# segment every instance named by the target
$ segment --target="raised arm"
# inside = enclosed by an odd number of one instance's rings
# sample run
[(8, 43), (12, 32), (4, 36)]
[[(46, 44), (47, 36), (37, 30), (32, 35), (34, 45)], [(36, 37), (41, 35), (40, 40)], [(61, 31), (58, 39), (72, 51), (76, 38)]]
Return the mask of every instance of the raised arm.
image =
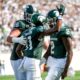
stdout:
[(21, 33), (21, 30), (16, 28), (13, 28), (10, 33), (8, 37), (7, 36), (7, 41), (11, 43), (14, 42), (13, 39), (14, 37), (18, 37)]

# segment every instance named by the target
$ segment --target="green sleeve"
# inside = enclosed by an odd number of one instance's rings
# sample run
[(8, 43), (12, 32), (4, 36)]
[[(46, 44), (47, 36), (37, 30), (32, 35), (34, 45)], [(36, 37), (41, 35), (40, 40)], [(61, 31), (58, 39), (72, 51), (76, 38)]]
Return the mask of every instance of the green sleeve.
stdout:
[(59, 36), (62, 37), (72, 37), (72, 36), (70, 28), (65, 28), (63, 29), (59, 32)]
[(14, 23), (14, 28), (19, 28), (17, 29), (24, 30), (26, 27), (26, 25), (23, 20), (19, 20)]
[(34, 37), (34, 36), (39, 34), (44, 31), (44, 27), (42, 26), (38, 26), (40, 27), (33, 27), (25, 30), (22, 34), (23, 36), (28, 37), (26, 36), (30, 36)]
[(32, 31), (32, 36), (34, 36), (38, 34), (39, 34), (44, 31), (44, 27), (42, 26), (37, 26), (39, 27), (35, 27)]
[(38, 27), (34, 30), (38, 33), (39, 32), (43, 32), (44, 30), (44, 26), (40, 26)]
[(20, 28), (20, 23), (21, 22), (17, 21), (15, 22), (13, 27), (16, 28)]

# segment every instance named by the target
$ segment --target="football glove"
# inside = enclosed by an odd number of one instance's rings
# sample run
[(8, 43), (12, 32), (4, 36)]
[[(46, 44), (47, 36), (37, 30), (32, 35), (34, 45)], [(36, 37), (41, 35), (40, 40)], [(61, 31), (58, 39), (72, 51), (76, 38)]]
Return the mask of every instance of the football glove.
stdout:
[(25, 39), (22, 35), (21, 37), (13, 37), (12, 40), (13, 43), (18, 43), (22, 45), (26, 45), (27, 39), (26, 41), (26, 37)]

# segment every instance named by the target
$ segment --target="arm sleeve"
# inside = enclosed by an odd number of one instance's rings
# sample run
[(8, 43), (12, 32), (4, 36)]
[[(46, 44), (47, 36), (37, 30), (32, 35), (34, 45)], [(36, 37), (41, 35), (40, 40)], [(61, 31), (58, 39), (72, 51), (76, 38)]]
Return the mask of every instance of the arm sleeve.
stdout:
[(20, 28), (20, 23), (21, 22), (17, 21), (15, 22), (13, 27), (16, 28)]
[(34, 30), (33, 28), (32, 35), (32, 36), (36, 36), (34, 35), (39, 34), (44, 31), (44, 27), (43, 26), (38, 26), (40, 27), (36, 27)]
[(20, 20), (19, 20), (15, 22), (13, 27), (16, 28), (17, 28), (23, 31), (25, 28), (25, 24)]
[(59, 36), (62, 37), (72, 37), (71, 30), (68, 28), (66, 28), (64, 29), (59, 32)]
[(40, 27), (33, 27), (26, 30), (21, 34), (25, 37), (27, 37), (31, 35), (33, 37), (38, 34), (39, 34), (44, 31), (44, 30), (43, 26), (38, 26)]
[(45, 30), (44, 27), (45, 26), (39, 26), (37, 29), (36, 27), (36, 31), (37, 33), (42, 32)]

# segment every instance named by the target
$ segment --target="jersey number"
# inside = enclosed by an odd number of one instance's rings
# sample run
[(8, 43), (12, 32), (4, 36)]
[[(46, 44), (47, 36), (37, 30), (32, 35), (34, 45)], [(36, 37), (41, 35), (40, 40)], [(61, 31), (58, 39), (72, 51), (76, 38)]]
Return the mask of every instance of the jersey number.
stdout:
[(26, 49), (32, 50), (30, 49), (34, 48), (32, 46), (31, 36), (28, 36), (27, 41)]
[(54, 43), (55, 42), (51, 41), (51, 54), (54, 54), (54, 50), (53, 52), (54, 47)]

